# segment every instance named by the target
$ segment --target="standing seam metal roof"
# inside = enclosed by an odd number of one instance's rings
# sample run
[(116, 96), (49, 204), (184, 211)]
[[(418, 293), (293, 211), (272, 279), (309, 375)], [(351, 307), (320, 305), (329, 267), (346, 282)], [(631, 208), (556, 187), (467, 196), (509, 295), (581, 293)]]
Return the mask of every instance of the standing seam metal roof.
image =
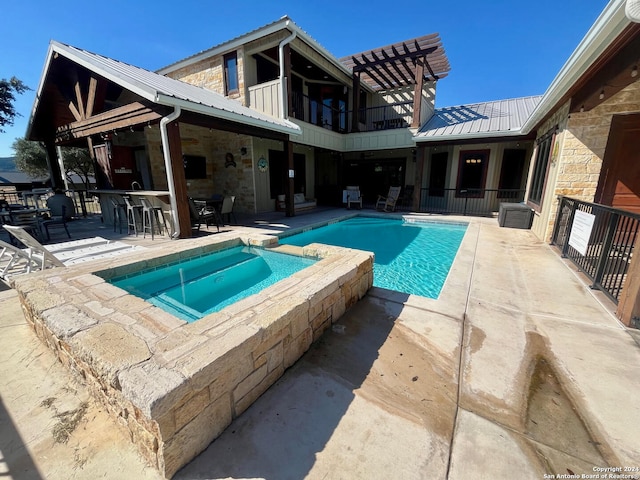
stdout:
[[(109, 58), (71, 46), (52, 41), (51, 46), (52, 50), (76, 62), (152, 102), (167, 105), (175, 105), (179, 103), (182, 108), (216, 117), (239, 121), (244, 119), (252, 121), (246, 122), (267, 129), (290, 133), (300, 133), (299, 127), (291, 122), (275, 118), (244, 106), (235, 100), (231, 100), (218, 93)], [(171, 98), (183, 102), (171, 102)], [(197, 106), (205, 107), (205, 111)]]
[(520, 98), (494, 101), (436, 109), (433, 116), (429, 120), (418, 132), (413, 139), (417, 141), (436, 141), (444, 137), (451, 137), (456, 136), (465, 137), (482, 136), (488, 134), (497, 135), (501, 134), (508, 135), (514, 135), (521, 134), (521, 128), (543, 96), (531, 96)]

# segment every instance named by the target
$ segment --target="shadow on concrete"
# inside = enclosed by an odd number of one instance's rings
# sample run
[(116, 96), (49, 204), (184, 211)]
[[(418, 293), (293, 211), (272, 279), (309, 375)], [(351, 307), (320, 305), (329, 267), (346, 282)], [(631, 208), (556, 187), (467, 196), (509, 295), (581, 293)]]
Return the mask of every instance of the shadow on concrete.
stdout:
[(43, 478), (40, 474), (21, 436), (13, 422), (9, 413), (7, 410), (1, 397), (0, 398), (0, 478), (28, 480), (39, 480)]
[[(355, 393), (367, 378), (402, 309), (402, 304), (384, 308), (376, 302), (359, 301), (332, 329), (327, 331), (293, 367), (255, 403), (239, 417), (203, 452), (175, 475), (173, 479), (256, 478), (268, 480), (302, 479), (307, 476), (332, 437), (336, 443), (350, 445), (349, 439), (335, 439), (336, 435), (346, 436), (344, 426), (338, 431), (338, 426), (355, 399)], [(325, 457), (322, 462), (325, 469), (332, 462)]]

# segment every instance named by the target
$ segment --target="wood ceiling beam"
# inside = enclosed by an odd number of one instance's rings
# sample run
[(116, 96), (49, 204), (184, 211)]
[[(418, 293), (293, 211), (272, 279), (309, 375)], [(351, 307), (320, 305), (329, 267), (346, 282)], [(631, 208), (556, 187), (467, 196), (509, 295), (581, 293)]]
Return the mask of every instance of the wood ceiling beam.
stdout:
[(56, 143), (64, 143), (77, 139), (89, 137), (89, 136), (156, 121), (169, 113), (170, 109), (166, 107), (146, 105), (140, 102), (135, 102), (130, 104), (107, 111), (57, 128), (55, 139)]

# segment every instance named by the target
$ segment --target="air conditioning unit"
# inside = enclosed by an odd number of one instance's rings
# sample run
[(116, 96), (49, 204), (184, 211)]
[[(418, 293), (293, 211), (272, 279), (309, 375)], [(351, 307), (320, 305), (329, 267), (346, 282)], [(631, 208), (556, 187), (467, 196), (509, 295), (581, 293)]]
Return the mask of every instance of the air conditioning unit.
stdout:
[(501, 203), (499, 209), (499, 214), (498, 218), (499, 226), (503, 227), (525, 229), (531, 228), (534, 211), (526, 205), (521, 203)]

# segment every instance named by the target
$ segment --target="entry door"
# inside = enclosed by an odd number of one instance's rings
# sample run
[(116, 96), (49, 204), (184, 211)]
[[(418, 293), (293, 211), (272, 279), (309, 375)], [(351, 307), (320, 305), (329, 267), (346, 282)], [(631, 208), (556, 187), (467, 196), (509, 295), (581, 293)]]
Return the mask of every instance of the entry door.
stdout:
[(640, 114), (622, 115), (613, 117), (596, 195), (596, 202), (633, 212), (640, 213)]

